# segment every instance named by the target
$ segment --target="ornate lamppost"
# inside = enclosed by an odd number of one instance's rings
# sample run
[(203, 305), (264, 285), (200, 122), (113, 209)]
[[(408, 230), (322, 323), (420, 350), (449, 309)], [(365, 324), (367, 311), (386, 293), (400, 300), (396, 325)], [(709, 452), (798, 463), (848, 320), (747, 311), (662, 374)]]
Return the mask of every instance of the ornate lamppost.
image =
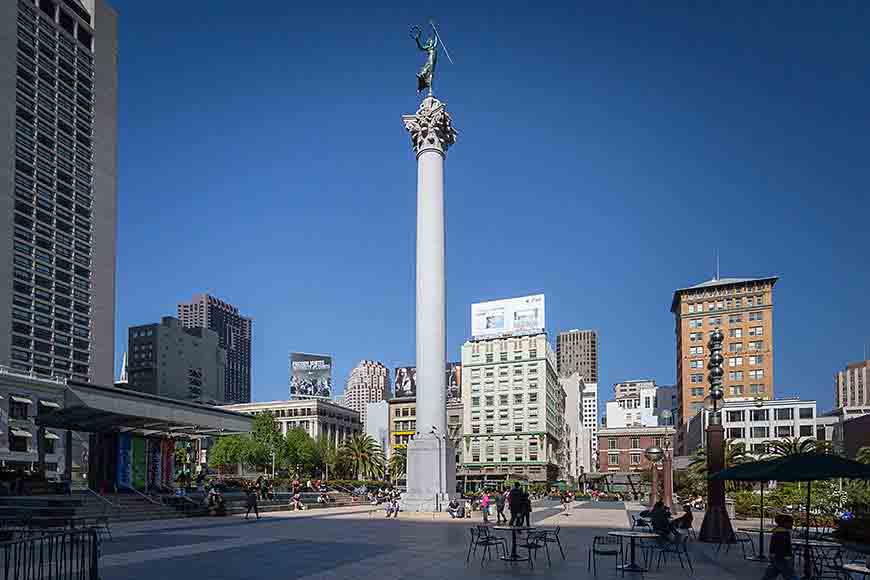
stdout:
[[(708, 346), (710, 357), (708, 365), (708, 378), (710, 385), (710, 395), (713, 405), (709, 418), (709, 424), (706, 430), (707, 438), (706, 455), (708, 476), (725, 468), (724, 429), (722, 425), (719, 403), (723, 397), (722, 380), (724, 373), (723, 366), (722, 345), (724, 337), (720, 329), (716, 328), (710, 335)], [(707, 508), (699, 535), (701, 541), (713, 543), (732, 542), (734, 534), (725, 504), (725, 486), (724, 481), (707, 480)]]
[(657, 465), (664, 455), (663, 450), (659, 447), (654, 445), (647, 448), (644, 453), (650, 463), (651, 473), (651, 481), (650, 504), (651, 508), (658, 500), (658, 467)]

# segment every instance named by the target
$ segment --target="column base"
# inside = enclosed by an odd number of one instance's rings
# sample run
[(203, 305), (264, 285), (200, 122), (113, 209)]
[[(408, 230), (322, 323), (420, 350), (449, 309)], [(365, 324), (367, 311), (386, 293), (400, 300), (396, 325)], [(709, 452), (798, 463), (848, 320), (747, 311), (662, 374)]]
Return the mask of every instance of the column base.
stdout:
[(424, 435), (420, 434), (410, 441), (407, 450), (407, 490), (401, 501), (401, 510), (409, 512), (436, 512), (445, 511), (450, 500), (458, 495), (455, 490), (455, 452), (451, 443), (434, 435)]
[(734, 541), (734, 532), (727, 512), (725, 506), (708, 506), (708, 511), (706, 511), (698, 537), (699, 541), (710, 543), (730, 543)]

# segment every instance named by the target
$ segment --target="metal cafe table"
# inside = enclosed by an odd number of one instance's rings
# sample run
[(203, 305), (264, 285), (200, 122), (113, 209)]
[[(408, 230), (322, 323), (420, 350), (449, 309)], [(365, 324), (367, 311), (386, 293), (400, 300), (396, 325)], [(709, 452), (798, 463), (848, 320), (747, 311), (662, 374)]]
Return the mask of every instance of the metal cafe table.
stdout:
[(772, 533), (773, 528), (760, 526), (756, 527), (750, 527), (739, 527), (738, 531), (755, 534), (759, 534), (759, 548), (756, 555), (745, 556), (745, 560), (756, 561), (767, 561), (767, 557), (765, 553), (764, 535)]
[(519, 526), (494, 526), (492, 529), (500, 531), (511, 531), (512, 533), (511, 551), (510, 555), (502, 556), (502, 560), (513, 562), (524, 561), (529, 561), (530, 557), (528, 556), (523, 557), (518, 554), (516, 545), (517, 533), (522, 531), (529, 532), (535, 530), (535, 527)]
[(610, 531), (608, 535), (617, 537), (630, 539), (630, 563), (622, 565), (618, 568), (625, 572), (642, 572), (646, 570), (636, 562), (636, 539), (655, 539), (660, 536), (656, 533), (637, 531)]

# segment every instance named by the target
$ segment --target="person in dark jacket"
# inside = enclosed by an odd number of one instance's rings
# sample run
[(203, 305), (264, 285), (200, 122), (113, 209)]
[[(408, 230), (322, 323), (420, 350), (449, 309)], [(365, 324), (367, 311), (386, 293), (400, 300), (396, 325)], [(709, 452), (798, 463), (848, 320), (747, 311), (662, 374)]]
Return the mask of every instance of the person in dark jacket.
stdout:
[(507, 518), (504, 513), (505, 506), (506, 502), (506, 494), (501, 491), (497, 491), (495, 494), (495, 503), (497, 515), (497, 524), (501, 524), (502, 522), (507, 523)]
[(521, 526), (530, 527), (531, 501), (530, 495), (526, 492), (522, 492), (521, 498), (520, 519), (517, 525)]
[(521, 509), (522, 490), (518, 481), (516, 482), (513, 489), (509, 492), (507, 501), (511, 514), (509, 525), (513, 526), (518, 524), (518, 520), (520, 519)]
[(773, 580), (781, 575), (784, 580), (798, 580), (794, 568), (794, 562), (792, 549), (791, 532), (793, 525), (793, 518), (785, 514), (778, 514), (774, 520), (776, 525), (771, 534), (769, 548), (769, 563), (762, 580)]
[(259, 520), (260, 518), (258, 510), (258, 506), (257, 495), (254, 489), (248, 488), (246, 492), (247, 495), (246, 500), (246, 505), (247, 509), (245, 517), (246, 521), (250, 513), (253, 510), (256, 516), (256, 519)]

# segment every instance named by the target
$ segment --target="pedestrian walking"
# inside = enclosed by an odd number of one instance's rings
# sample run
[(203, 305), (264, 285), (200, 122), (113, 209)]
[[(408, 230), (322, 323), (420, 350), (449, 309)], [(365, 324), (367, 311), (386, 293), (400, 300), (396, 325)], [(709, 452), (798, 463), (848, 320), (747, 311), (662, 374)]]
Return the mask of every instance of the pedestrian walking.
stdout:
[(484, 491), (481, 498), (481, 503), (480, 505), (484, 523), (488, 525), (489, 521), (490, 497), (488, 492)]
[(258, 508), (257, 496), (253, 489), (247, 487), (247, 494), (246, 501), (247, 509), (245, 517), (246, 521), (250, 513), (253, 510), (256, 516), (256, 520), (260, 519)]
[(518, 524), (520, 517), (522, 494), (523, 493), (521, 488), (519, 482), (516, 482), (513, 489), (508, 494), (508, 506), (511, 512), (511, 516), (509, 525), (513, 526)]
[(504, 513), (505, 506), (507, 499), (507, 492), (496, 492), (495, 497), (495, 503), (497, 515), (497, 524), (501, 524), (502, 522), (507, 523), (507, 519)]
[(520, 507), (520, 522), (516, 525), (530, 527), (531, 501), (530, 495), (526, 492), (521, 492)]
[(773, 580), (781, 575), (784, 580), (798, 580), (794, 568), (794, 562), (791, 537), (791, 530), (793, 526), (793, 518), (786, 514), (780, 514), (775, 517), (776, 526), (771, 534), (769, 548), (769, 554), (770, 558), (768, 566), (763, 576), (763, 580)]

